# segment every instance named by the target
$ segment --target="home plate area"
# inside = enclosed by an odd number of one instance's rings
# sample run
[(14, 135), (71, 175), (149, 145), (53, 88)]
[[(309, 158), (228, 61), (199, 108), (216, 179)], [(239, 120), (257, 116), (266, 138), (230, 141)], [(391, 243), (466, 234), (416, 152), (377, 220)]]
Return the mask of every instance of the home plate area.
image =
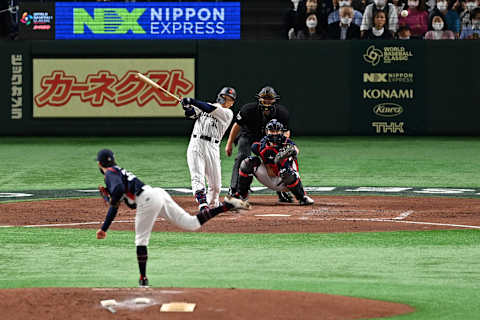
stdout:
[(25, 289), (12, 289), (0, 290), (0, 309), (3, 319), (15, 320), (26, 319), (95, 319), (99, 320), (108, 319), (203, 319), (207, 320), (226, 319), (300, 319), (304, 320), (315, 319), (361, 319), (386, 317), (413, 312), (414, 308), (403, 304), (365, 299), (305, 292), (261, 290), (238, 289), (152, 288), (143, 289), (137, 288), (29, 288)]

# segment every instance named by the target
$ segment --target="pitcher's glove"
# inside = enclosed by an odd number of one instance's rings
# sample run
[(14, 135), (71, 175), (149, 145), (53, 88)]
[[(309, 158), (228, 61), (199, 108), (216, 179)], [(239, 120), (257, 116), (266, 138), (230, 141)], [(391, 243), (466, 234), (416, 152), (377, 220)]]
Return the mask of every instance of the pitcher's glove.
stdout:
[(287, 144), (281, 149), (280, 149), (279, 153), (275, 156), (274, 163), (278, 165), (285, 159), (291, 157), (295, 157), (297, 154), (295, 147), (291, 144)]
[(100, 194), (104, 200), (107, 205), (110, 205), (110, 196), (108, 191), (105, 187), (101, 186), (99, 186), (98, 189)]

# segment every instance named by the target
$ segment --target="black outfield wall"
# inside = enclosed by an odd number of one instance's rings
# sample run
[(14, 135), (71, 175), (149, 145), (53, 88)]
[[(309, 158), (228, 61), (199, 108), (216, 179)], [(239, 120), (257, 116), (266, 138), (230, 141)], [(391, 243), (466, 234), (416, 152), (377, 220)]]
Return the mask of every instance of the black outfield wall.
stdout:
[(480, 63), (480, 42), (465, 41), (270, 41), (109, 41), (0, 41), (0, 67), (3, 72), (0, 89), (0, 135), (184, 135), (189, 133), (192, 123), (180, 118), (33, 118), (33, 94), (32, 59), (37, 58), (61, 59), (70, 58), (195, 58), (195, 98), (213, 101), (219, 89), (225, 85), (233, 86), (238, 90), (239, 98), (234, 110), (238, 110), (241, 105), (254, 100), (254, 95), (265, 85), (272, 85), (281, 96), (281, 101), (291, 112), (291, 129), (295, 135), (480, 135), (480, 99)]

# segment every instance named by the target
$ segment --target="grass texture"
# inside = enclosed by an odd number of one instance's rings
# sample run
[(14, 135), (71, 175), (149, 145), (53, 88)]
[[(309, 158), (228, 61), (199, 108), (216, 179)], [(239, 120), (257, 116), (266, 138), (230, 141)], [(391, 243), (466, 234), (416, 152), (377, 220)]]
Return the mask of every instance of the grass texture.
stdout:
[[(480, 158), (480, 139), (464, 137), (301, 137), (295, 140), (300, 148), (299, 162), (303, 183), (307, 186), (397, 186), (420, 187), (462, 187), (473, 188), (479, 186), (480, 174), (477, 163)], [(9, 191), (56, 189), (94, 188), (103, 182), (94, 160), (98, 149), (109, 148), (115, 152), (119, 165), (134, 173), (147, 184), (164, 187), (190, 187), (190, 178), (186, 158), (188, 137), (152, 137), (56, 138), (49, 137), (35, 138), (27, 138), (3, 137), (0, 141), (0, 191)], [(226, 157), (223, 143), (220, 147), (222, 162), (222, 186), (229, 187), (234, 157)], [(255, 181), (254, 186), (260, 185)]]
[[(480, 312), (480, 267), (480, 232), (471, 230), (449, 231), (315, 234), (231, 234), (185, 233), (153, 233), (149, 248), (148, 272), (151, 283), (157, 287), (194, 287), (247, 288), (320, 292), (406, 303), (416, 308), (417, 312), (398, 318), (413, 319), (477, 319)], [(7, 228), (0, 231), (0, 263), (2, 270), (0, 281), (0, 288), (41, 287), (133, 287), (137, 285), (138, 276), (133, 232), (123, 231), (109, 232), (107, 240), (95, 240), (95, 230), (43, 229)]]
[[(403, 319), (478, 319), (480, 305), (480, 230), (456, 230), (449, 231), (313, 234), (219, 234), (197, 233), (153, 233), (149, 249), (148, 271), (152, 284), (157, 287), (228, 287), (320, 292), (406, 303), (416, 308), (416, 313), (397, 317)], [(463, 137), (302, 137), (295, 140), (301, 149), (299, 159), (302, 178), (306, 186), (397, 186), (420, 187), (477, 187), (480, 176), (477, 164), (480, 157), (480, 139)], [(94, 188), (104, 182), (93, 159), (100, 148), (114, 149), (119, 164), (134, 173), (147, 184), (164, 187), (190, 187), (190, 179), (186, 159), (188, 137), (111, 138), (11, 138), (3, 137), (0, 142), (0, 190), (5, 192), (27, 190)], [(0, 288), (43, 287), (134, 287), (138, 277), (133, 232), (112, 230), (105, 241), (95, 240), (95, 230), (62, 229), (0, 228)], [(221, 146), (223, 187), (229, 184), (233, 159), (225, 157), (224, 142)]]

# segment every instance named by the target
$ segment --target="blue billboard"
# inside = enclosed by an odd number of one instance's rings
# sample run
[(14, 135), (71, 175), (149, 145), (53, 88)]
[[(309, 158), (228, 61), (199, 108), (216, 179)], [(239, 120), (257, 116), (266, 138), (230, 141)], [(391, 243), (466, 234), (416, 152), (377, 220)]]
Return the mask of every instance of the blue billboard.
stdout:
[(56, 2), (55, 19), (55, 39), (194, 39), (240, 39), (240, 2), (92, 2)]

